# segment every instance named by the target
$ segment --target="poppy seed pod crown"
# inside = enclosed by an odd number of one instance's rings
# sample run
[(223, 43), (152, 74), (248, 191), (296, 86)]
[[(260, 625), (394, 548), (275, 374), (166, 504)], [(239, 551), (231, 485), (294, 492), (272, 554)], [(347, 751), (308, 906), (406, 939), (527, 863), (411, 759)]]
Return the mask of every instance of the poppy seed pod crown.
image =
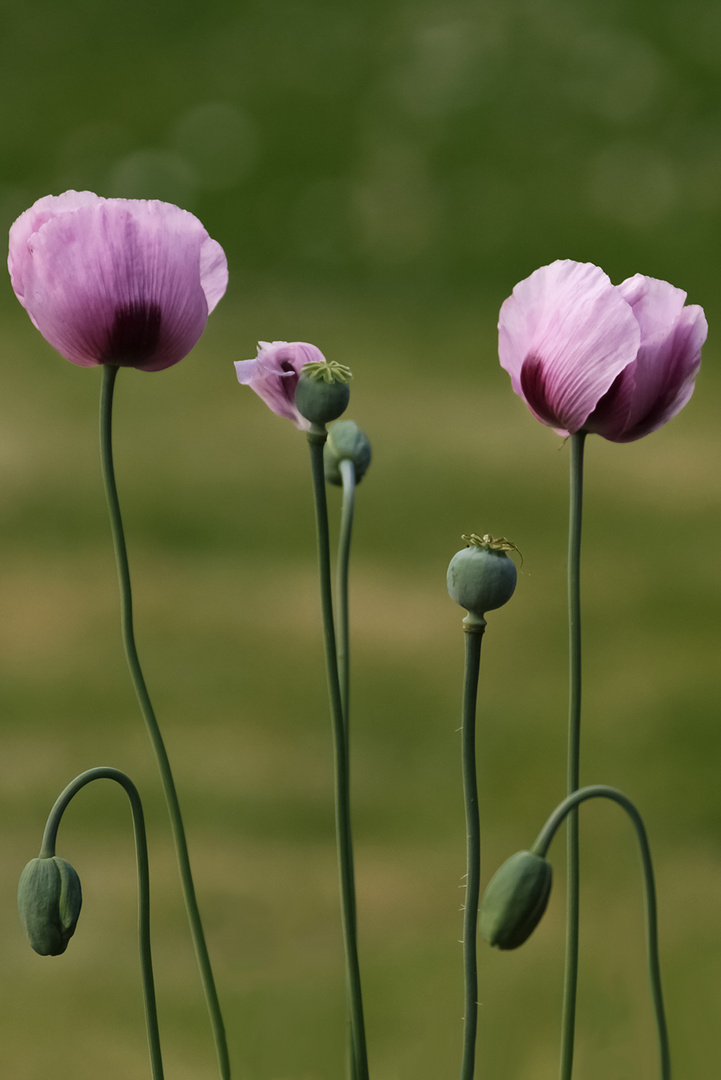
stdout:
[(347, 409), (350, 393), (349, 381), (352, 376), (348, 368), (334, 361), (324, 361), (306, 364), (301, 371), (295, 393), (295, 405), (302, 416), (313, 424), (324, 425), (338, 418)]
[(480, 621), (485, 624), (484, 616), (486, 612), (501, 607), (511, 598), (516, 587), (517, 573), (515, 564), (508, 556), (508, 550), (517, 550), (515, 544), (503, 537), (495, 539), (488, 534), (481, 536), (470, 534), (462, 537), (469, 545), (453, 557), (447, 570), (447, 586), (450, 597)]

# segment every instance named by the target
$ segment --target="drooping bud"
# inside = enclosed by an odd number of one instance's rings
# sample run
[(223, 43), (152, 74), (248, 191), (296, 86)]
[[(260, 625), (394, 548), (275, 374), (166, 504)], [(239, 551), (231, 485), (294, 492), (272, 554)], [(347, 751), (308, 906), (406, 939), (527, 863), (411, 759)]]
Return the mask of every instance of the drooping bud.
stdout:
[(349, 420), (342, 420), (335, 423), (330, 429), (324, 449), (324, 464), (326, 481), (342, 487), (343, 482), (339, 466), (342, 460), (351, 460), (355, 467), (355, 479), (358, 484), (371, 464), (371, 445), (366, 435), (361, 431), (356, 422)]
[(495, 539), (487, 533), (481, 537), (476, 534), (462, 535), (468, 546), (453, 557), (449, 565), (447, 575), (447, 585), (450, 597), (484, 624), (484, 613), (504, 605), (512, 596), (516, 586), (517, 576), (516, 566), (508, 555), (508, 551), (517, 549), (515, 544), (503, 537)]
[(334, 361), (324, 360), (305, 364), (301, 371), (295, 393), (295, 406), (303, 417), (315, 424), (323, 425), (338, 418), (345, 410), (348, 404), (350, 391), (348, 383), (352, 375), (348, 368)]
[(69, 941), (75, 931), (82, 904), (82, 895), (79, 877), (73, 867), (65, 860), (57, 856), (33, 858), (23, 870), (18, 887), (18, 907), (21, 921), (25, 929), (32, 948), (41, 955), (61, 955), (66, 949)]
[(482, 899), (480, 913), (480, 930), (482, 935), (491, 945), (503, 950), (513, 949), (524, 943), (538, 924), (545, 911), (552, 886), (552, 867), (545, 859), (531, 851), (525, 850), (513, 855), (500, 867), (489, 883)]

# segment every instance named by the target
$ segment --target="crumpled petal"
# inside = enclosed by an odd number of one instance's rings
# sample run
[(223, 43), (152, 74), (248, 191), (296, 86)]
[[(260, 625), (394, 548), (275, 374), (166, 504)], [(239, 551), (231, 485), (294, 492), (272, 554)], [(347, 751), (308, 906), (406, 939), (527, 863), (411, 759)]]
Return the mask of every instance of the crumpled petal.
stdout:
[(323, 362), (325, 358), (317, 347), (309, 343), (276, 341), (271, 343), (260, 341), (256, 358), (234, 362), (239, 383), (249, 386), (277, 415), (292, 420), (300, 430), (309, 430), (310, 422), (300, 414), (295, 405), (295, 391), (302, 368), (309, 362)]
[(88, 192), (67, 192), (60, 196), (41, 199), (15, 222), (10, 231), (9, 271), (16, 295), (41, 333), (63, 356), (82, 367), (108, 363), (154, 371), (168, 367), (186, 356), (201, 336), (209, 314), (226, 290), (228, 274), (224, 253), (195, 216), (171, 204), (156, 201), (105, 199)]
[(640, 327), (642, 339), (636, 360), (626, 368), (616, 381), (609, 394), (589, 419), (587, 429), (613, 441), (623, 442), (634, 441), (659, 428), (679, 412), (692, 396), (695, 378), (701, 364), (701, 350), (707, 336), (708, 328), (703, 309), (697, 305), (685, 305), (686, 293), (663, 281), (636, 275), (617, 286), (631, 305)]
[(564, 260), (541, 268), (516, 286), (501, 308), (499, 323), (499, 353), (501, 365), (509, 372), (515, 392), (523, 397), (536, 418), (566, 434), (580, 430), (602, 396), (608, 391), (617, 375), (635, 358), (640, 344), (640, 329), (630, 306), (600, 267)]

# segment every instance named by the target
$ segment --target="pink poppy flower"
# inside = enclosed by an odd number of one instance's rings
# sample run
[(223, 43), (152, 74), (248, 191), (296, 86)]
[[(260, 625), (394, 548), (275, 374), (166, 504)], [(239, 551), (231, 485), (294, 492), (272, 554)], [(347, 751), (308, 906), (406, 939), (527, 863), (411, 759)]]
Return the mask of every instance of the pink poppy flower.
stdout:
[(295, 406), (295, 393), (302, 367), (311, 362), (324, 362), (325, 358), (317, 347), (309, 343), (276, 341), (271, 343), (260, 341), (258, 345), (257, 358), (234, 362), (239, 382), (250, 387), (277, 415), (292, 420), (300, 430), (310, 429), (310, 422), (303, 417)]
[(188, 212), (165, 202), (101, 198), (90, 192), (67, 191), (63, 195), (42, 197), (11, 226), (8, 263), (13, 290), (37, 329), (62, 356), (81, 367), (109, 364), (156, 371), (176, 363), (188, 354), (203, 333), (208, 316), (225, 292), (228, 278), (227, 263), (222, 247), (210, 237), (200, 221)]
[(616, 442), (631, 442), (659, 428), (680, 411), (692, 395), (708, 327), (701, 306), (685, 305), (686, 293), (665, 282), (637, 274), (616, 287), (599, 267), (565, 260), (543, 267), (516, 286), (501, 308), (499, 323), (499, 354), (501, 364), (510, 374), (514, 391), (522, 397), (536, 418), (565, 436), (584, 429)]

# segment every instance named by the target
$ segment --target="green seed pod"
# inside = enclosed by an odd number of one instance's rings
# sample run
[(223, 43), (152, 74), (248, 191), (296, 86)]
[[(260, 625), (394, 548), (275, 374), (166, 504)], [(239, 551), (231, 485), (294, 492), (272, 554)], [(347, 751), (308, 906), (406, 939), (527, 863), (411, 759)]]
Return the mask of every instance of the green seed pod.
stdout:
[(517, 575), (516, 566), (507, 554), (508, 550), (517, 550), (515, 544), (502, 537), (495, 539), (488, 534), (481, 537), (475, 534), (462, 536), (469, 545), (454, 556), (449, 565), (447, 575), (447, 585), (450, 597), (474, 616), (482, 619), (486, 612), (500, 607), (510, 599), (516, 587)]
[(65, 860), (57, 856), (32, 859), (23, 870), (18, 887), (18, 907), (21, 921), (25, 929), (32, 948), (41, 955), (61, 955), (66, 949), (69, 941), (75, 931), (82, 904), (82, 895), (79, 877), (73, 867)]
[(356, 483), (360, 482), (371, 462), (371, 446), (369, 440), (353, 420), (340, 420), (330, 428), (324, 451), (324, 465), (326, 481), (342, 487), (342, 476), (339, 468), (341, 460), (350, 460), (354, 463)]
[(349, 369), (333, 361), (324, 361), (307, 363), (303, 367), (296, 387), (295, 398), (296, 407), (303, 417), (315, 424), (323, 425), (338, 418), (347, 408), (350, 392), (348, 381), (352, 377)]
[(552, 867), (545, 859), (526, 849), (514, 854), (499, 868), (487, 887), (481, 902), (480, 919), (481, 934), (491, 945), (503, 950), (513, 949), (524, 943), (538, 924), (545, 911), (552, 886)]

